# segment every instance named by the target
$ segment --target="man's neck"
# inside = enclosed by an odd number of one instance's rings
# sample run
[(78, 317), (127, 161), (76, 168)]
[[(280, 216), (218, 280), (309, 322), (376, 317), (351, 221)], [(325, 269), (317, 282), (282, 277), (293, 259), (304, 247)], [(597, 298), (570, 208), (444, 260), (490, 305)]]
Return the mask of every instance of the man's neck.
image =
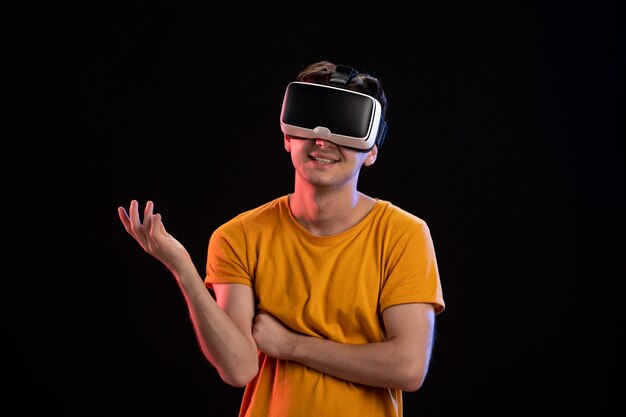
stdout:
[(296, 220), (306, 229), (313, 234), (319, 236), (331, 236), (347, 230), (355, 225), (363, 219), (375, 204), (375, 200), (355, 190), (344, 191), (304, 190), (296, 190), (289, 198), (290, 209)]

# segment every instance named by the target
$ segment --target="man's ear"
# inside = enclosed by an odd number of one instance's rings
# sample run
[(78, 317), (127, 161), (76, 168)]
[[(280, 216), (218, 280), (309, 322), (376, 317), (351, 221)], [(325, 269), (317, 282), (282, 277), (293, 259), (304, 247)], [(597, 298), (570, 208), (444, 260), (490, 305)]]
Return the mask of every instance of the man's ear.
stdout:
[(284, 134), (284, 146), (287, 152), (290, 152), (291, 140), (287, 135), (288, 134)]
[(376, 161), (378, 152), (378, 148), (376, 144), (368, 153), (364, 161), (364, 165), (367, 166), (371, 166)]

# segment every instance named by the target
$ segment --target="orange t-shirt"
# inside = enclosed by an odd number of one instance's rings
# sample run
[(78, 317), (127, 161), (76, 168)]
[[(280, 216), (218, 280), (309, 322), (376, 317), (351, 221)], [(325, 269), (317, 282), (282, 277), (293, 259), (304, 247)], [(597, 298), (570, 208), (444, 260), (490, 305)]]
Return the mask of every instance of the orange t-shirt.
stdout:
[[(424, 221), (386, 201), (378, 200), (368, 215), (357, 225), (339, 234), (326, 237), (315, 236), (302, 227), (291, 214), (287, 195), (237, 216), (215, 230), (209, 244), (205, 283), (209, 288), (214, 283), (237, 283), (253, 286), (258, 307), (273, 315), (296, 332), (343, 343), (360, 344), (384, 341), (381, 312), (389, 306), (407, 303), (432, 303), (438, 315), (445, 307), (434, 249), (429, 229)], [(402, 391), (395, 389), (386, 389), (354, 383), (327, 375), (296, 362), (274, 359), (259, 352), (259, 375), (246, 386), (239, 417), (338, 417), (398, 417), (402, 415)]]

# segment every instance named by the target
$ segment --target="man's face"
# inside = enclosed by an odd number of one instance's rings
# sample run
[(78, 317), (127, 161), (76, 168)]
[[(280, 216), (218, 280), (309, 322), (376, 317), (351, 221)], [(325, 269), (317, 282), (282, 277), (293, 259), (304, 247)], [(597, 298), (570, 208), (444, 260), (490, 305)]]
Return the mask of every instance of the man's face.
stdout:
[(332, 142), (322, 139), (295, 139), (285, 135), (285, 148), (291, 154), (291, 158), (299, 180), (303, 180), (314, 186), (325, 187), (339, 187), (352, 184), (356, 187), (359, 172), (363, 165), (368, 166), (374, 163), (377, 155), (377, 146), (366, 152), (361, 152), (337, 145)]

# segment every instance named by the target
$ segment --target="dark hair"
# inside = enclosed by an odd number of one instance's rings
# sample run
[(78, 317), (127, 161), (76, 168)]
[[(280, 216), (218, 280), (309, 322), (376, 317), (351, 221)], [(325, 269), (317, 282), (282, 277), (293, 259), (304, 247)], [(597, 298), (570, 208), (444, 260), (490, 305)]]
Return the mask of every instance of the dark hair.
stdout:
[[(366, 73), (359, 73), (351, 79), (346, 86), (346, 88), (355, 91), (371, 96), (378, 100), (381, 104), (382, 109), (382, 119), (384, 119), (388, 105), (386, 95), (379, 80), (375, 77)], [(322, 60), (309, 65), (297, 75), (297, 81), (307, 82), (319, 84), (328, 85), (331, 78), (336, 69), (337, 65), (327, 60)]]

